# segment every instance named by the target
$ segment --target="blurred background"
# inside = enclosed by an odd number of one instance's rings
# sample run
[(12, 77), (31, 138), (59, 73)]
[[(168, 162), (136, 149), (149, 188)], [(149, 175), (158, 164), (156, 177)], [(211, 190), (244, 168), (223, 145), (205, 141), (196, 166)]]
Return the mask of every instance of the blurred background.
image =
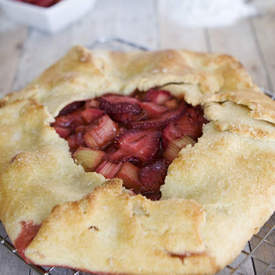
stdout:
[[(230, 54), (236, 57), (243, 63), (259, 86), (274, 92), (275, 84), (275, 0), (150, 0), (96, 0), (63, 0), (59, 1), (47, 0), (25, 0), (33, 4), (21, 3), (24, 0), (0, 0), (0, 96), (14, 90), (20, 89), (60, 57), (64, 55), (66, 51), (74, 45), (80, 44), (89, 47), (99, 47), (118, 50), (124, 49), (128, 50), (132, 47), (110, 39), (122, 39), (151, 50), (169, 48), (183, 48), (191, 50), (207, 52), (218, 52)], [(28, 267), (0, 246), (0, 274), (35, 274)], [(274, 259), (274, 252), (263, 250), (260, 255)], [(252, 274), (252, 266), (250, 262), (244, 274)], [(37, 7), (35, 4), (51, 7)], [(259, 264), (253, 270), (260, 270)], [(102, 45), (99, 41), (106, 41)], [(256, 274), (264, 274), (260, 271)]]
[[(136, 1), (118, 0), (83, 0), (79, 1), (71, 0), (63, 0), (49, 8), (45, 8), (23, 3), (22, 0), (0, 0), (0, 61), (0, 94), (21, 88), (67, 51), (72, 46), (78, 44), (89, 46), (99, 39), (122, 38), (150, 49), (175, 48), (183, 48), (197, 51), (220, 52), (231, 54), (239, 58), (249, 71), (258, 85), (273, 91), (275, 86), (275, 41), (274, 37), (275, 21), (275, 0), (169, 0), (140, 0)], [(43, 13), (55, 8), (61, 9), (53, 15), (51, 26), (46, 26)], [(20, 9), (21, 5), (39, 9), (39, 12), (30, 13)], [(30, 2), (47, 5), (52, 2), (59, 2), (51, 0), (24, 0)], [(67, 24), (60, 30), (51, 30), (59, 27), (60, 19), (69, 17)], [(67, 2), (74, 2), (70, 10), (62, 9), (61, 4)], [(82, 14), (77, 15), (82, 5), (87, 5), (87, 1), (91, 3)], [(12, 2), (17, 2), (18, 6), (6, 7)], [(30, 23), (34, 26), (26, 26)], [(70, 22), (70, 18), (75, 22)]]

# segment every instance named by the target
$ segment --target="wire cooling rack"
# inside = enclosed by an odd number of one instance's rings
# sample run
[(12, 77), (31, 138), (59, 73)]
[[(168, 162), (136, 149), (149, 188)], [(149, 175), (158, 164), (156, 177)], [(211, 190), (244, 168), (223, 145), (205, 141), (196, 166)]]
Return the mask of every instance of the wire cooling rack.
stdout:
[[(274, 275), (275, 273), (275, 213), (256, 235), (253, 236), (246, 246), (232, 264), (225, 267), (226, 268), (217, 274), (219, 275), (225, 275), (229, 274), (242, 275)], [(36, 273), (43, 275), (63, 275), (67, 274), (74, 275), (82, 275), (87, 274), (82, 272), (56, 267), (46, 268), (33, 265), (28, 266)], [(16, 256), (19, 260), (24, 261), (18, 254), (16, 250), (11, 243), (7, 235), (4, 233), (2, 237), (0, 234), (0, 244), (7, 248), (7, 250)], [(0, 232), (3, 231), (3, 227), (0, 222)]]
[[(275, 275), (275, 213), (257, 234), (252, 237), (240, 254), (234, 261), (234, 262), (224, 268), (225, 269), (221, 271), (216, 275)], [(118, 38), (111, 38), (109, 39), (103, 39), (94, 41), (88, 48), (99, 48), (117, 50), (121, 50), (136, 49), (145, 51), (150, 49), (129, 41)], [(47, 268), (28, 264), (28, 265), (33, 273), (29, 272), (25, 275), (33, 274), (50, 275), (63, 275), (67, 274), (74, 275), (83, 275), (88, 273), (56, 267)], [(5, 231), (3, 226), (0, 221), (0, 244), (21, 261), (25, 262), (19, 255), (14, 247), (11, 243)], [(274, 94), (264, 89), (262, 90), (273, 99), (275, 99), (275, 94)]]

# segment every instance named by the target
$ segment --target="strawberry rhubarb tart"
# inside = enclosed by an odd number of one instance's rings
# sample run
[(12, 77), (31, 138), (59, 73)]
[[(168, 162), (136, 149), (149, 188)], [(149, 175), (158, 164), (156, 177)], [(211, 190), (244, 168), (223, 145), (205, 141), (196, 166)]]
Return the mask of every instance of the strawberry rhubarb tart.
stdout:
[(240, 63), (232, 57), (226, 55), (197, 53), (181, 50), (166, 50), (154, 52), (124, 52), (91, 51), (78, 46), (21, 91), (9, 94), (0, 101), (0, 218), (14, 246), (27, 263), (45, 266), (60, 266), (97, 274), (214, 274), (233, 261), (253, 234), (257, 232), (272, 214), (275, 208), (275, 103), (256, 86)]

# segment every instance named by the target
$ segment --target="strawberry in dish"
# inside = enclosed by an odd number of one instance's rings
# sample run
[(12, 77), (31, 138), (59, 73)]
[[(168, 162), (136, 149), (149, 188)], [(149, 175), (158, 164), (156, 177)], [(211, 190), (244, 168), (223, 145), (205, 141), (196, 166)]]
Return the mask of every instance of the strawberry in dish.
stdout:
[(62, 0), (17, 0), (17, 1), (26, 3), (42, 7), (48, 7), (52, 6), (61, 1)]
[(122, 178), (125, 187), (136, 193), (141, 194), (153, 200), (158, 200), (161, 196), (160, 187), (164, 182), (169, 164), (176, 158), (180, 150), (188, 145), (193, 145), (202, 134), (202, 125), (207, 122), (204, 118), (202, 109), (198, 106), (194, 107), (188, 104), (182, 99), (175, 98), (169, 91), (155, 88), (145, 92), (136, 91), (128, 96), (112, 94), (106, 94), (100, 97), (85, 101), (71, 103), (61, 110), (55, 121), (52, 125), (60, 136), (67, 140), (73, 157), (87, 171), (94, 171), (101, 174), (107, 178)]

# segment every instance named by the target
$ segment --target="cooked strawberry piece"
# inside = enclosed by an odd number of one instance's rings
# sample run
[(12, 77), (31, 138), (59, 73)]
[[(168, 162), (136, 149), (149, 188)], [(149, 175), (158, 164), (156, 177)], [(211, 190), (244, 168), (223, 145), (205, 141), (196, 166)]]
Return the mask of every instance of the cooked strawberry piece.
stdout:
[(121, 170), (118, 172), (117, 177), (122, 179), (124, 184), (123, 184), (126, 188), (134, 190), (135, 193), (138, 193), (140, 188), (139, 177), (138, 179), (139, 168), (129, 162), (125, 162), (122, 166)]
[(80, 108), (84, 105), (84, 102), (82, 101), (76, 101), (78, 102), (74, 102), (66, 106), (59, 112), (59, 116), (67, 115), (67, 114), (71, 113)]
[(164, 182), (164, 179), (166, 175), (167, 167), (166, 161), (162, 159), (163, 160), (159, 160), (140, 169), (139, 178), (141, 182), (141, 192), (142, 194), (149, 193), (153, 192), (154, 193), (159, 191), (160, 187)]
[(177, 128), (176, 122), (172, 121), (164, 128), (163, 133), (163, 138), (164, 146), (166, 147), (168, 144), (168, 142), (181, 137), (184, 136), (181, 133), (181, 131), (178, 126)]
[(109, 161), (104, 161), (97, 167), (96, 172), (102, 174), (104, 177), (109, 178), (114, 178), (119, 171), (122, 165), (122, 163), (120, 163), (116, 164)]
[(192, 145), (196, 142), (193, 139), (187, 136), (184, 136), (184, 137), (177, 139), (169, 141), (166, 149), (163, 155), (169, 162), (173, 161), (178, 155), (178, 154), (181, 149), (189, 144), (193, 144)]
[(141, 194), (144, 196), (149, 199), (153, 201), (160, 200), (161, 196), (161, 192), (159, 191), (155, 191), (157, 192), (148, 192)]
[(100, 118), (99, 119), (96, 124), (91, 126), (87, 131), (84, 136), (84, 139), (87, 146), (93, 149), (98, 149), (106, 145), (111, 142), (111, 140), (115, 137), (118, 130), (118, 127), (116, 123), (112, 121), (108, 115), (105, 115)]
[(206, 121), (203, 117), (201, 109), (197, 108), (188, 108), (188, 109), (185, 113), (181, 118), (174, 122), (169, 123), (167, 127), (164, 129), (163, 133), (164, 139), (169, 140), (171, 140), (179, 138), (186, 135), (191, 137), (196, 140), (197, 138), (201, 136), (202, 132), (202, 126)]
[(137, 114), (141, 113), (142, 110), (137, 99), (128, 96), (124, 96), (114, 95), (110, 94), (99, 98), (98, 99), (100, 103), (100, 109), (106, 110), (105, 111), (109, 114), (129, 114), (129, 113), (133, 114)]
[(139, 165), (139, 166), (143, 163), (139, 160), (141, 159), (136, 158), (138, 157), (133, 156), (128, 158), (127, 157), (127, 161), (135, 165)]
[(162, 114), (167, 111), (167, 108), (164, 106), (158, 105), (154, 103), (150, 102), (143, 102), (141, 105), (147, 115), (147, 117), (151, 118), (160, 116)]
[(177, 126), (180, 128), (182, 136), (183, 135), (187, 135), (195, 139), (197, 139), (202, 133), (202, 124), (198, 121), (193, 121), (192, 118), (188, 117), (189, 116), (184, 116), (178, 121)]
[(57, 127), (64, 127), (62, 128), (70, 127), (71, 123), (72, 125), (72, 120), (70, 116), (66, 115), (61, 116), (57, 117), (55, 121), (52, 125), (56, 128)]
[(139, 100), (135, 98), (134, 97), (121, 95), (113, 94), (110, 93), (98, 98), (97, 100), (101, 101), (102, 100), (107, 101), (111, 104), (125, 103), (134, 104), (139, 104)]
[(70, 128), (65, 128), (57, 126), (56, 125), (55, 129), (59, 136), (63, 138), (64, 138), (68, 137), (71, 133), (72, 132)]
[(82, 133), (76, 133), (78, 134), (70, 135), (67, 139), (71, 152), (73, 152), (79, 147), (84, 145), (84, 141), (83, 138)]
[(54, 126), (67, 127), (72, 127), (74, 128), (78, 126), (79, 125), (83, 124), (83, 120), (81, 115), (81, 111), (80, 110), (76, 110), (78, 111), (75, 111), (66, 115), (62, 115), (56, 118), (56, 120), (53, 124)]
[(169, 92), (165, 90), (155, 89), (151, 89), (146, 93), (145, 98), (146, 101), (150, 101), (160, 105), (165, 103), (167, 101), (172, 97), (170, 93), (171, 92)]
[(69, 146), (71, 151), (75, 151), (76, 150), (78, 146), (76, 140), (76, 136), (74, 135), (72, 135), (68, 137), (67, 140)]
[(94, 99), (90, 99), (92, 100), (88, 100), (85, 102), (85, 106), (86, 110), (88, 108), (99, 108), (99, 104), (100, 104), (98, 100)]
[(147, 120), (143, 121), (135, 121), (130, 123), (130, 126), (135, 129), (144, 129), (161, 128), (165, 127), (168, 123), (177, 119), (182, 115), (186, 108), (186, 104), (182, 103), (180, 107), (178, 109), (171, 111), (163, 113), (160, 117)]
[(123, 160), (127, 160), (130, 158), (136, 158), (143, 162), (147, 162), (154, 158), (160, 148), (160, 144), (161, 132), (154, 130), (129, 130), (119, 137), (117, 142), (119, 149), (115, 153), (110, 155), (110, 159), (114, 161)]
[(92, 171), (99, 165), (103, 158), (105, 154), (103, 151), (97, 150), (93, 150), (89, 148), (85, 147), (80, 147), (74, 152), (73, 156), (78, 162), (78, 163), (82, 165), (86, 171)]
[(88, 124), (97, 119), (105, 113), (102, 110), (94, 108), (89, 108), (84, 110), (81, 113), (81, 115), (84, 121)]
[(146, 93), (145, 92), (141, 92), (137, 90), (135, 90), (135, 91), (131, 93), (131, 97), (136, 99), (140, 101), (143, 101)]
[(78, 144), (80, 145), (78, 146), (84, 146), (85, 144), (84, 137), (83, 136), (83, 132), (78, 132), (74, 135), (76, 135)]
[(122, 149), (119, 149), (115, 151), (108, 154), (108, 158), (112, 161), (116, 163), (122, 161), (126, 161), (131, 157), (131, 153), (126, 151)]
[(110, 145), (105, 148), (104, 147), (104, 151), (106, 154), (106, 159), (110, 159), (110, 155), (111, 155), (117, 151), (117, 148), (114, 143), (111, 143)]

